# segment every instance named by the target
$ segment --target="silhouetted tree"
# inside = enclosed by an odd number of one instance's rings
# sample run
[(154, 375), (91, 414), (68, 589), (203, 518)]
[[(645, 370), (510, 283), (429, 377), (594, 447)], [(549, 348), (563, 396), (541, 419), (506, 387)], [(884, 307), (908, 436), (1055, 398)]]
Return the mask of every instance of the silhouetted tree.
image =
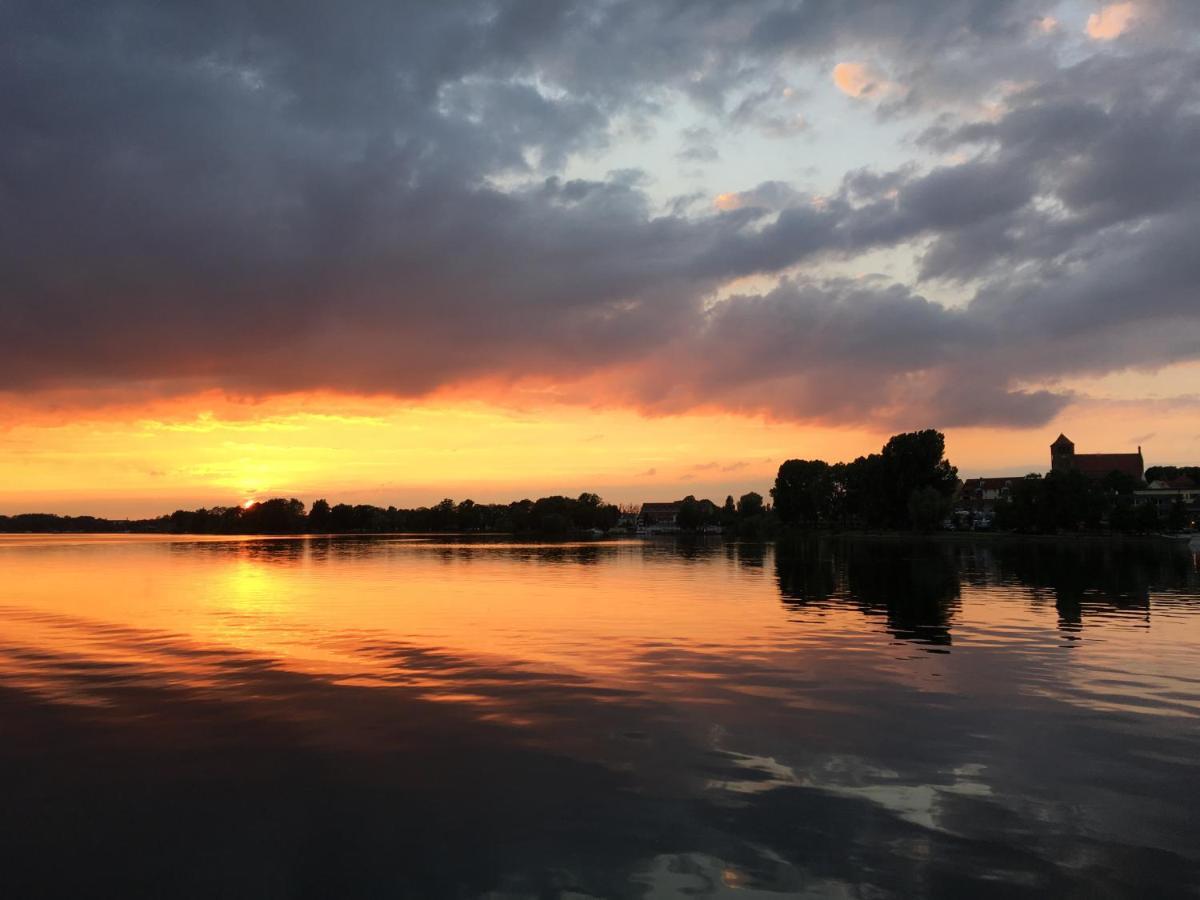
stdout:
[(321, 533), (329, 530), (330, 524), (331, 508), (327, 500), (323, 499), (315, 500), (308, 514), (308, 529), (310, 532)]
[(1169, 481), (1186, 476), (1194, 485), (1200, 485), (1200, 466), (1153, 466), (1146, 469), (1144, 475), (1146, 482), (1159, 480)]
[(761, 515), (764, 511), (764, 500), (762, 496), (756, 492), (751, 491), (741, 496), (738, 501), (737, 506), (737, 512), (740, 519), (747, 519)]
[(908, 506), (908, 518), (914, 530), (926, 532), (938, 529), (945, 517), (950, 513), (951, 499), (932, 487), (927, 486), (914, 489), (909, 495)]
[(676, 518), (676, 522), (679, 528), (684, 531), (695, 531), (703, 525), (703, 516), (700, 504), (694, 496), (688, 494), (680, 503)]
[(909, 499), (913, 492), (925, 488), (930, 488), (946, 499), (952, 497), (957, 487), (957, 470), (945, 457), (945, 440), (943, 434), (933, 429), (894, 435), (884, 447), (880, 455), (881, 459), (885, 524), (898, 528), (909, 522)]
[(256, 503), (243, 511), (239, 523), (247, 533), (261, 533), (276, 534), (297, 533), (305, 530), (306, 520), (304, 514), (304, 504), (298, 499), (273, 498), (268, 500)]
[(784, 462), (780, 467), (771, 493), (774, 510), (783, 524), (795, 524), (805, 527), (813, 527), (828, 522), (832, 517), (835, 498), (835, 484), (831, 467), (825, 461), (792, 459)]
[(843, 517), (859, 525), (870, 527), (879, 527), (887, 524), (887, 501), (882, 457), (877, 453), (865, 457), (861, 456), (842, 467), (840, 479)]

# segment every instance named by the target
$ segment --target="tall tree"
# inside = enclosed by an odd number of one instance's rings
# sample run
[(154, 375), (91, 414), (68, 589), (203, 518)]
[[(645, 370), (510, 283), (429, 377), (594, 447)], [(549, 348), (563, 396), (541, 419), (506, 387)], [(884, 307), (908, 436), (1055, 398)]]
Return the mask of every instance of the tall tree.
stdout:
[(763, 497), (756, 492), (751, 491), (741, 496), (737, 504), (737, 512), (739, 517), (743, 519), (747, 519), (760, 514), (764, 511), (764, 504)]
[(682, 531), (695, 531), (702, 525), (703, 515), (700, 503), (693, 495), (687, 495), (680, 503), (675, 522)]
[(932, 429), (894, 435), (884, 447), (880, 454), (884, 492), (882, 498), (884, 502), (883, 515), (886, 524), (892, 527), (902, 527), (910, 522), (909, 501), (913, 493), (924, 488), (931, 488), (947, 500), (952, 497), (957, 487), (957, 470), (945, 457), (945, 439), (942, 433)]
[(308, 515), (308, 531), (318, 533), (328, 531), (330, 526), (330, 519), (331, 507), (327, 500), (322, 498), (314, 501)]
[(794, 459), (785, 461), (780, 467), (771, 493), (774, 509), (783, 523), (812, 527), (828, 522), (832, 515), (835, 495), (835, 486), (831, 466), (822, 460), (807, 460)]

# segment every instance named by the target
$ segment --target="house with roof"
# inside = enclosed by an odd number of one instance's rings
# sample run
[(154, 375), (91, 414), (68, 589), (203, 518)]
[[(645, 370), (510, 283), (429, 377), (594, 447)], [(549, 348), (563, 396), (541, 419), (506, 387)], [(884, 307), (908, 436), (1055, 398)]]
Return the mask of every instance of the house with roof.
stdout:
[(955, 528), (966, 530), (986, 530), (992, 527), (996, 504), (1010, 499), (1013, 485), (1023, 480), (1024, 476), (1001, 476), (997, 477), (977, 477), (960, 482), (956, 503), (952, 518)]
[(1125, 474), (1140, 482), (1144, 481), (1144, 462), (1140, 445), (1136, 453), (1076, 453), (1074, 443), (1062, 433), (1058, 437), (1050, 447), (1052, 472), (1077, 471), (1089, 478), (1102, 479), (1114, 472)]
[(1200, 486), (1185, 475), (1172, 479), (1152, 481), (1145, 489), (1134, 491), (1135, 502), (1139, 505), (1149, 504), (1154, 506), (1160, 518), (1166, 517), (1174, 506), (1178, 505), (1182, 506), (1188, 527), (1195, 528), (1200, 521)]
[(1022, 480), (1023, 476), (1003, 476), (999, 477), (983, 477), (968, 479), (963, 482), (960, 495), (961, 500), (975, 503), (989, 509), (996, 501), (1010, 498), (1012, 485), (1016, 482)]
[(638, 518), (639, 526), (650, 531), (671, 531), (678, 530), (678, 514), (681, 504), (678, 500), (673, 502), (643, 502)]

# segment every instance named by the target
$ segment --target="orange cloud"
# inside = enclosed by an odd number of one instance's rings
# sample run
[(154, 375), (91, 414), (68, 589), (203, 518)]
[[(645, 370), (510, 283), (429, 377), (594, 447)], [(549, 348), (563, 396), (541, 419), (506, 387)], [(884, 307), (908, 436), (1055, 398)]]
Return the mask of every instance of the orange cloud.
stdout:
[(832, 78), (835, 84), (843, 93), (855, 98), (879, 97), (903, 90), (901, 86), (888, 80), (864, 62), (839, 62), (832, 71)]
[(743, 199), (741, 193), (731, 192), (725, 192), (717, 195), (714, 201), (714, 206), (721, 211), (730, 211), (740, 208), (743, 204)]
[(1134, 2), (1124, 2), (1107, 5), (1098, 12), (1090, 15), (1087, 21), (1085, 31), (1091, 39), (1103, 41), (1110, 41), (1120, 36), (1130, 27), (1137, 14)]

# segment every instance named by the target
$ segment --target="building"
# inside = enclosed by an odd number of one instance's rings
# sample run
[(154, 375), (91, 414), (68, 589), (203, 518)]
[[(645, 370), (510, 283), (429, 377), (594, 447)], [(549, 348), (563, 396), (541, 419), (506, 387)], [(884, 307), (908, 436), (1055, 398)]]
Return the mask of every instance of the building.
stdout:
[(1165, 521), (1177, 503), (1182, 507), (1184, 514), (1184, 527), (1193, 529), (1200, 525), (1200, 488), (1189, 477), (1184, 476), (1165, 481), (1157, 480), (1150, 483), (1146, 489), (1134, 491), (1135, 502), (1139, 505), (1149, 504), (1154, 506), (1161, 520)]
[(1091, 453), (1085, 454), (1075, 453), (1075, 444), (1062, 433), (1050, 447), (1051, 455), (1051, 472), (1077, 471), (1090, 478), (1101, 479), (1114, 472), (1128, 475), (1140, 483), (1144, 480), (1144, 463), (1140, 445), (1136, 453)]
[(678, 526), (677, 518), (681, 502), (646, 502), (642, 504), (639, 516), (639, 525), (649, 530), (660, 531), (677, 530)]
[(989, 508), (997, 501), (1010, 498), (1012, 484), (1021, 481), (1023, 476), (1004, 476), (987, 478), (983, 477), (965, 480), (960, 496), (961, 500)]

